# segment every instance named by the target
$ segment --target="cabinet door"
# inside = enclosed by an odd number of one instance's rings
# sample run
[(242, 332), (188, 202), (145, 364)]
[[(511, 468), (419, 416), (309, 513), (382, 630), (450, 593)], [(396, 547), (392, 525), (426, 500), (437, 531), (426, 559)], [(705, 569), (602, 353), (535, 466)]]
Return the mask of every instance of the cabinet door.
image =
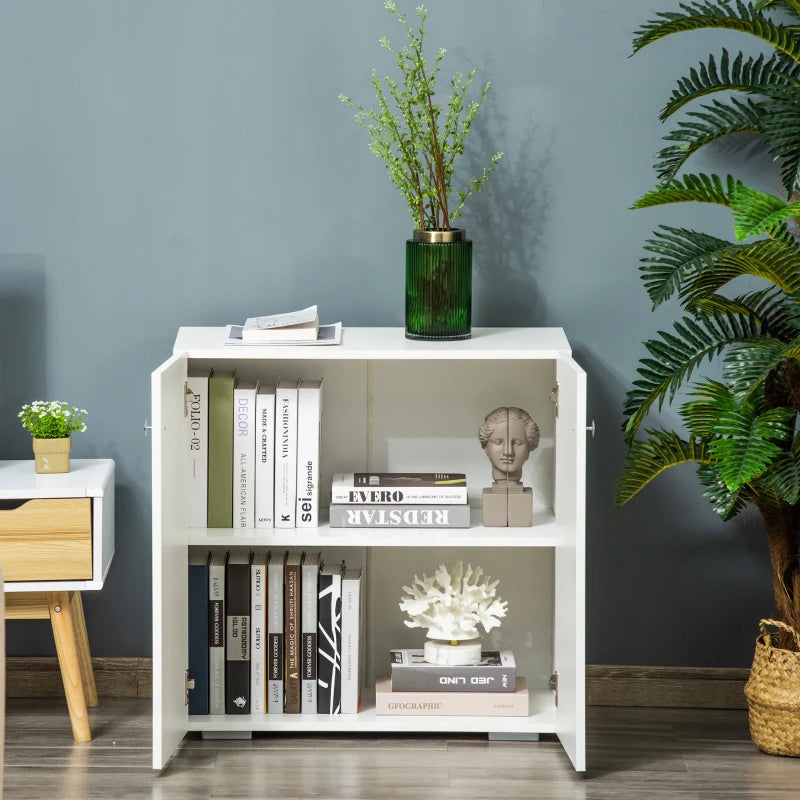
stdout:
[(184, 387), (187, 375), (187, 360), (185, 356), (175, 356), (159, 367), (152, 375), (152, 538), (153, 601), (153, 768), (162, 769), (187, 731), (188, 715), (185, 699), (185, 671), (188, 665), (188, 570), (187, 533), (184, 482), (185, 471), (181, 468), (185, 455)]
[(555, 514), (557, 525), (557, 541), (555, 551), (555, 594), (554, 667), (558, 676), (556, 730), (563, 746), (577, 771), (585, 771), (585, 466), (586, 444), (586, 374), (571, 358), (557, 361), (558, 405), (555, 442)]

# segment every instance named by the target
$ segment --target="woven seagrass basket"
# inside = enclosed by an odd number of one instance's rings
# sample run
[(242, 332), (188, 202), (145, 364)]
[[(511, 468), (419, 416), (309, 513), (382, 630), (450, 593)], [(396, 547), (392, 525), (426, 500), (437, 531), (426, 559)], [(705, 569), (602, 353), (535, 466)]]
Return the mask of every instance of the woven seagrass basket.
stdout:
[(800, 653), (773, 646), (771, 633), (766, 626), (771, 626), (791, 632), (800, 650), (800, 634), (790, 626), (780, 621), (761, 619), (760, 624), (761, 634), (757, 637), (754, 657), (749, 679), (744, 690), (748, 701), (750, 734), (758, 749), (770, 754), (800, 757)]

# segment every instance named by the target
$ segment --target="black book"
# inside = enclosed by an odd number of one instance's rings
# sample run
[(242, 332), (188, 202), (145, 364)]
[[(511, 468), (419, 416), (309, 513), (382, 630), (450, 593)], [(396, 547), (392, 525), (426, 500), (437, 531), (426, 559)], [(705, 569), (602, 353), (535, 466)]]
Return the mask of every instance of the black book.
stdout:
[(245, 551), (236, 551), (228, 554), (226, 562), (226, 627), (225, 714), (250, 714), (250, 616), (251, 610), (249, 553)]
[(329, 568), (322, 567), (319, 576), (319, 595), (318, 616), (317, 705), (318, 713), (327, 714), (341, 714), (341, 591), (342, 571), (341, 567)]

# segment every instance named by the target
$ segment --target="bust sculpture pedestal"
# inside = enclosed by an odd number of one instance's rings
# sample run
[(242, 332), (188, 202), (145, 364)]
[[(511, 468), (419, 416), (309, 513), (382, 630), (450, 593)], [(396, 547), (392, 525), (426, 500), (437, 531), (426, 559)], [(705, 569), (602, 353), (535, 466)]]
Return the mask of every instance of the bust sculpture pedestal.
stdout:
[(533, 501), (531, 488), (519, 485), (498, 488), (492, 487), (484, 488), (482, 496), (483, 514), (483, 524), (487, 527), (530, 527), (532, 523), (532, 513)]

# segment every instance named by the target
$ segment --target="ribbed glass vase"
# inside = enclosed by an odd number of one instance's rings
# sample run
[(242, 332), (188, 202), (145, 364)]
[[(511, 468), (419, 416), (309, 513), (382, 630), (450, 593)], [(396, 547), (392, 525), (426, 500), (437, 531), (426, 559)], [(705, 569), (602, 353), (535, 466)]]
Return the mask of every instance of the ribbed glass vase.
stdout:
[(450, 231), (414, 231), (414, 238), (406, 241), (406, 338), (420, 340), (451, 340), (468, 339), (471, 335), (472, 242), (467, 239), (463, 228)]

